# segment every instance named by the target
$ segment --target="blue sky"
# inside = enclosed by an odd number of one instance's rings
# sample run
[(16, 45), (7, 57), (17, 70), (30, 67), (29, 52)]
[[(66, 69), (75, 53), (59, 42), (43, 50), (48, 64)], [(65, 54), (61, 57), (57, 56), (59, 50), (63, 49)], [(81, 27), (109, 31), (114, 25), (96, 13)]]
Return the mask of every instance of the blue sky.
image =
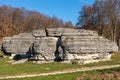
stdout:
[(28, 10), (32, 10), (37, 11), (41, 13), (52, 17), (53, 16), (55, 16), (61, 19), (66, 22), (67, 21), (73, 21), (71, 22), (75, 25), (77, 23), (78, 13), (84, 4), (85, 5), (90, 5), (94, 3), (94, 0), (0, 0), (0, 6), (4, 5), (8, 5), (14, 7), (23, 7)]

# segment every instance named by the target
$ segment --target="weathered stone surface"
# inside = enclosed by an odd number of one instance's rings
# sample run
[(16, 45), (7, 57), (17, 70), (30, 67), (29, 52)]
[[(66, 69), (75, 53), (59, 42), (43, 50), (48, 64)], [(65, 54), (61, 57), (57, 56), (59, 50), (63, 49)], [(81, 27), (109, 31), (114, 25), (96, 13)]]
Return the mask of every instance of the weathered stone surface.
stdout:
[(34, 47), (33, 45), (35, 53), (40, 54), (38, 56), (40, 60), (54, 60), (55, 59), (55, 55), (54, 54), (56, 50), (56, 46), (58, 38), (52, 37), (41, 37), (43, 38), (36, 39), (34, 43)]
[(35, 38), (31, 35), (28, 33), (28, 36), (27, 33), (23, 33), (21, 34), (20, 34), (10, 38), (4, 38), (4, 40), (2, 44), (2, 46), (5, 51), (5, 52), (9, 53), (18, 54), (27, 53), (29, 50), (29, 48), (34, 41)]
[(110, 60), (112, 54), (106, 53), (94, 53), (90, 54), (86, 53), (87, 54), (67, 54), (66, 59), (68, 60), (63, 62), (64, 63), (68, 63), (75, 64), (73, 63), (83, 64), (92, 63), (101, 61)]
[[(80, 64), (81, 63), (83, 64), (85, 63), (96, 62), (100, 60), (109, 60), (111, 55), (110, 53), (113, 52), (118, 52), (118, 47), (116, 43), (104, 38), (105, 37), (98, 36), (98, 34), (94, 31), (79, 29), (58, 28), (57, 28), (50, 28), (52, 29), (40, 30), (35, 30), (31, 33), (22, 33), (18, 35), (12, 36), (14, 37), (5, 37), (3, 40), (2, 46), (5, 51), (6, 52), (14, 54), (24, 54), (28, 52), (36, 59), (38, 59), (42, 61), (49, 61), (54, 60), (58, 61), (63, 60), (78, 60)], [(12, 57), (14, 57), (13, 55)]]
[(7, 42), (11, 40), (13, 38), (11, 37), (4, 37), (3, 40), (3, 42)]
[(36, 37), (45, 37), (46, 35), (46, 34), (45, 30), (33, 30), (32, 33), (33, 36)]
[(24, 38), (28, 37), (32, 37), (34, 36), (30, 33), (21, 33), (12, 37), (23, 37), (21, 38), (26, 37)]
[(63, 35), (62, 40), (65, 46), (67, 51), (71, 53), (79, 53), (77, 54), (82, 53), (94, 53), (109, 52), (114, 52), (118, 51), (118, 48), (116, 43), (112, 42), (111, 41), (98, 36), (96, 38), (90, 37), (92, 38), (88, 37), (87, 39), (87, 36), (82, 37), (82, 35), (80, 39), (80, 37), (72, 36), (64, 36)]
[(97, 36), (98, 36), (97, 32), (88, 30), (79, 29), (75, 29), (63, 28), (50, 28), (52, 29), (47, 29), (48, 35), (49, 36), (62, 36), (60, 35), (65, 36), (86, 36), (84, 35), (90, 36), (94, 36), (92, 35)]

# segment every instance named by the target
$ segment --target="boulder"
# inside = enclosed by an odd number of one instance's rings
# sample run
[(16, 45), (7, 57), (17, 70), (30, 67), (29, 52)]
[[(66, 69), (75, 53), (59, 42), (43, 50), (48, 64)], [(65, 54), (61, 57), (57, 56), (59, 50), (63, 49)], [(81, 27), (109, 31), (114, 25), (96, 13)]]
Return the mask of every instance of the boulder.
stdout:
[(35, 38), (29, 33), (21, 33), (23, 34), (16, 35), (10, 38), (6, 37), (3, 39), (2, 47), (3, 49), (6, 53), (19, 54), (27, 53), (29, 50), (29, 48), (34, 41)]
[(58, 38), (54, 37), (44, 37), (36, 39), (33, 46), (35, 54), (37, 55), (39, 60), (44, 60), (48, 61), (56, 59), (55, 58), (55, 54), (54, 54), (56, 50), (56, 46)]
[(87, 36), (83, 35), (85, 36), (62, 36), (62, 41), (66, 49), (69, 53), (77, 53), (75, 54), (79, 53), (77, 54), (82, 53), (106, 53), (104, 52), (108, 53), (113, 52), (117, 52), (118, 51), (118, 47), (116, 43), (102, 37), (96, 36)]

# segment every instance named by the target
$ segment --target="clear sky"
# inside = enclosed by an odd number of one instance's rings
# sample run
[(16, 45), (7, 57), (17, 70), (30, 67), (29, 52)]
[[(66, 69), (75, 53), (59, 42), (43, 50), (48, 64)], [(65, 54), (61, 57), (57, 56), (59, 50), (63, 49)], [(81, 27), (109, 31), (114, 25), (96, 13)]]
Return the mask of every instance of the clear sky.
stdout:
[(93, 4), (94, 0), (0, 0), (0, 6), (5, 5), (11, 6), (14, 7), (23, 7), (28, 10), (32, 10), (37, 11), (43, 14), (50, 16), (50, 17), (55, 16), (61, 19), (66, 22), (67, 21), (73, 21), (71, 22), (75, 25), (77, 23), (78, 13), (83, 5), (89, 5)]

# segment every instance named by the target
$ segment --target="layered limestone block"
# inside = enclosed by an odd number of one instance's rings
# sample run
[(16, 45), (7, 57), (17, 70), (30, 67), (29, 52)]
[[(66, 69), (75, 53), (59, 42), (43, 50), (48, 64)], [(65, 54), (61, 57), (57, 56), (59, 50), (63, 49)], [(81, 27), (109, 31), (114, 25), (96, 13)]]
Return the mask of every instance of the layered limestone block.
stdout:
[(116, 43), (104, 38), (100, 36), (98, 36), (98, 35), (95, 31), (85, 30), (79, 29), (81, 30), (72, 29), (62, 28), (58, 28), (56, 29), (48, 29), (48, 35), (51, 36), (61, 36), (61, 42), (63, 47), (64, 45), (65, 49), (66, 55), (65, 59), (70, 60), (79, 60), (83, 62), (83, 63), (96, 62), (100, 60), (109, 60), (111, 56), (112, 51), (113, 52), (117, 52), (118, 51), (118, 47)]
[(5, 37), (3, 40), (2, 47), (3, 49), (6, 53), (19, 54), (27, 53), (29, 50), (29, 48), (34, 41), (35, 38), (29, 33), (21, 33), (21, 34), (13, 36), (14, 37), (9, 38)]
[(5, 52), (15, 54), (21, 54), (30, 53), (30, 56), (32, 53), (32, 55), (37, 57), (37, 59), (44, 61), (49, 61), (54, 60), (58, 61), (63, 60), (78, 60), (79, 62), (80, 63), (85, 63), (96, 62), (100, 60), (106, 60), (110, 59), (111, 55), (111, 52), (118, 52), (118, 47), (116, 43), (102, 37), (97, 34), (97, 32), (88, 30), (79, 29), (61, 28), (50, 28), (52, 29), (40, 30), (35, 30), (30, 33), (22, 33), (18, 35), (12, 36), (14, 37), (5, 37), (3, 40), (2, 47)]
[(97, 32), (88, 30), (78, 29), (62, 28), (50, 28), (52, 29), (47, 29), (48, 36), (77, 36), (75, 35), (81, 36), (85, 36), (86, 35), (91, 36), (95, 35), (93, 36), (98, 36)]
[(3, 50), (7, 53), (18, 54), (23, 54), (29, 52), (29, 48), (31, 47), (35, 40), (35, 38), (40, 37), (46, 36), (46, 34), (45, 30), (34, 30), (30, 33), (21, 33), (17, 35), (15, 35), (12, 37), (4, 37), (3, 39), (2, 46)]
[(59, 38), (53, 37), (44, 37), (36, 39), (33, 46), (35, 54), (37, 54), (37, 55), (40, 60), (44, 60), (48, 61), (56, 59), (55, 58), (55, 54), (54, 54), (56, 50), (56, 46), (58, 39)]
[(36, 37), (45, 37), (46, 35), (46, 34), (45, 30), (33, 30), (32, 33), (33, 36)]
[(112, 41), (102, 38), (104, 37), (100, 37), (96, 36), (98, 37), (93, 36), (89, 37), (91, 36), (79, 36), (81, 37), (75, 36), (63, 36), (62, 39), (63, 43), (65, 46), (67, 51), (71, 53), (77, 53), (75, 54), (79, 53), (77, 54), (82, 53), (103, 53), (107, 52), (105, 53), (114, 52), (118, 51), (118, 48), (116, 43), (114, 42), (110, 42)]
[[(78, 62), (80, 64), (84, 64), (96, 62), (100, 61), (109, 60), (110, 60), (111, 56), (111, 54), (107, 53), (93, 53), (89, 54), (91, 53), (81, 54), (69, 54), (71, 53), (67, 54), (67, 56), (66, 56), (68, 60), (69, 61), (76, 60), (76, 62)], [(71, 63), (70, 61), (69, 63)]]

